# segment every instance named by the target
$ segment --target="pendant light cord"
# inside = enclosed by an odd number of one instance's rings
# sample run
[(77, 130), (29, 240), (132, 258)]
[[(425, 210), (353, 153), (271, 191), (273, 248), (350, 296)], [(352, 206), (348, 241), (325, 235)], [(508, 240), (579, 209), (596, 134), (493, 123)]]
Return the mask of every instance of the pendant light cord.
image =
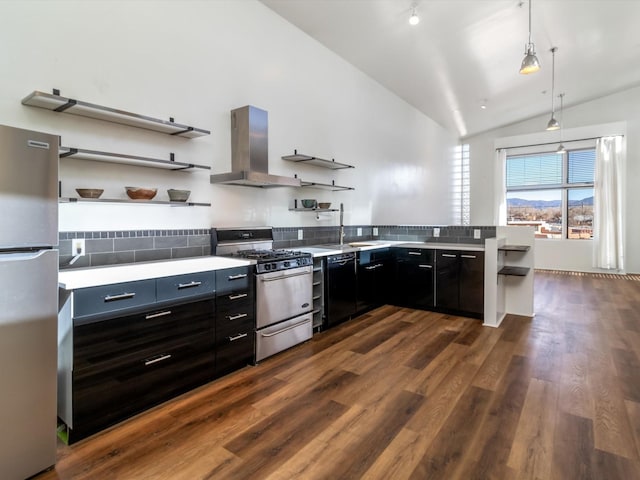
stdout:
[(532, 42), (531, 39), (532, 38), (531, 31), (531, 27), (532, 23), (531, 18), (531, 4), (532, 0), (530, 0), (528, 1), (529, 5), (529, 38), (528, 47), (530, 46)]
[(552, 98), (552, 118), (555, 111), (554, 106), (554, 95), (555, 73), (555, 53), (557, 49), (557, 47), (553, 47), (551, 50), (552, 54), (552, 90), (551, 94)]

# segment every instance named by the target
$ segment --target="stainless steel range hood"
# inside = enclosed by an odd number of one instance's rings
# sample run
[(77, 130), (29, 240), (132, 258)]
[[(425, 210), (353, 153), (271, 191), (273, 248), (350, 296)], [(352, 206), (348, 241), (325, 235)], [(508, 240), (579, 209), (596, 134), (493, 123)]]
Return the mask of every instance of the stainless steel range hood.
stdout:
[(228, 173), (210, 175), (210, 183), (246, 186), (263, 188), (282, 187), (301, 187), (301, 181), (296, 178), (268, 174), (268, 112), (252, 106), (245, 106), (231, 111), (232, 171)]

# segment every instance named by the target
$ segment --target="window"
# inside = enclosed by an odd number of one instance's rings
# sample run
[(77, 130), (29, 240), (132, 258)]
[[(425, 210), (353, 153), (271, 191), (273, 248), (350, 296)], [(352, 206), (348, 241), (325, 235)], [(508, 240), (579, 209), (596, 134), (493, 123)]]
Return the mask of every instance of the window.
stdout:
[(536, 227), (536, 238), (547, 238), (589, 239), (593, 237), (593, 215), (595, 148), (568, 150), (561, 154), (555, 152), (507, 156), (506, 169), (507, 225), (531, 225)]
[(461, 144), (455, 148), (455, 159), (452, 178), (453, 182), (452, 191), (453, 199), (452, 197), (453, 218), (459, 221), (459, 225), (470, 225), (470, 167), (469, 163), (470, 157), (469, 144)]

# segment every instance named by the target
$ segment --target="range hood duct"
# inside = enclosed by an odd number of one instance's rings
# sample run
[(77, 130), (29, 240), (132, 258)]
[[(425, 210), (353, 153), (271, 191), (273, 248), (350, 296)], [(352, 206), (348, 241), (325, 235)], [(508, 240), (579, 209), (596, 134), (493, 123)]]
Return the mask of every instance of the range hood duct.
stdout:
[(231, 111), (231, 151), (232, 155), (231, 172), (220, 174), (210, 175), (210, 183), (246, 186), (262, 188), (285, 187), (301, 187), (301, 181), (296, 178), (268, 174), (268, 112), (252, 106), (245, 106)]

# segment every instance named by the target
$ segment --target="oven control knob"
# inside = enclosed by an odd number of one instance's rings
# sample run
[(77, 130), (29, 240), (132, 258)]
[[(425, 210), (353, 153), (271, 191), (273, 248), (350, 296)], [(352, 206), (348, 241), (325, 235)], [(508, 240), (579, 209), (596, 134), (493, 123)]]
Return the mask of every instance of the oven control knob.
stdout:
[(284, 267), (287, 268), (290, 266), (290, 262), (289, 261), (285, 261), (284, 263)]
[(271, 268), (271, 264), (268, 264), (268, 263), (264, 265), (264, 269), (266, 270), (270, 270)]

